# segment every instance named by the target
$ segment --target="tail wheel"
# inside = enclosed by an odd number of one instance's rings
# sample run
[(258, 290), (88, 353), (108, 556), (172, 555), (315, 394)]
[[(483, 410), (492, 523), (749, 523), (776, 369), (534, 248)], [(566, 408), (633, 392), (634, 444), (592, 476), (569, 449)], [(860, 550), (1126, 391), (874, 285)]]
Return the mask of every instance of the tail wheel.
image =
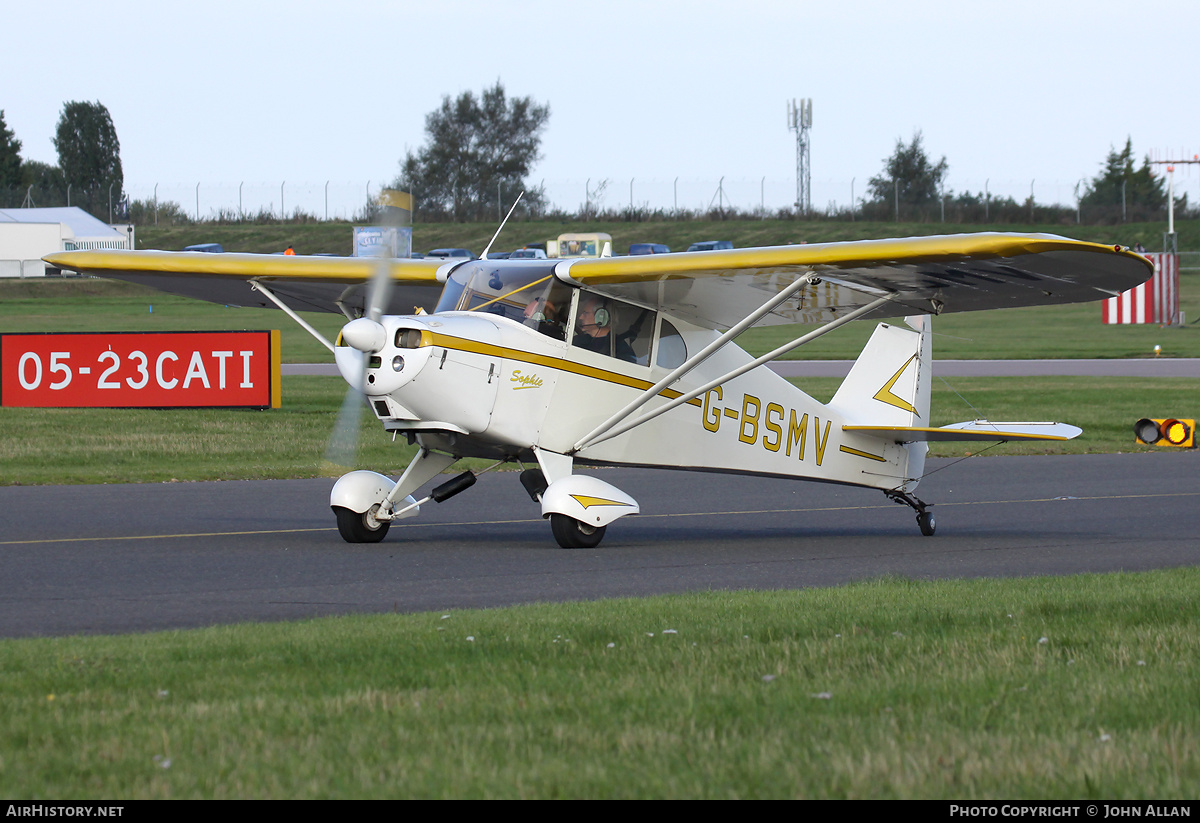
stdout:
[(333, 507), (336, 516), (338, 529), (343, 539), (349, 543), (376, 543), (381, 541), (389, 530), (390, 522), (376, 520), (373, 515), (378, 508), (377, 504), (366, 513), (358, 513), (344, 507)]
[(591, 526), (564, 514), (552, 513), (550, 517), (551, 526), (554, 537), (559, 546), (565, 549), (594, 548), (601, 542), (606, 530), (606, 526)]

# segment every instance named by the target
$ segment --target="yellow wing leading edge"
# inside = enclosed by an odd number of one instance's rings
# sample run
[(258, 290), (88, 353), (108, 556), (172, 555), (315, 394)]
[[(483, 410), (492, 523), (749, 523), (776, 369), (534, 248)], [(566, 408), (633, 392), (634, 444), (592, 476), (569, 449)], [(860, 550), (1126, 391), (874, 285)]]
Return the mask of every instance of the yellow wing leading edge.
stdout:
[(561, 280), (608, 294), (653, 303), (693, 323), (728, 328), (799, 277), (815, 273), (820, 279), (774, 310), (761, 324), (828, 322), (883, 295), (891, 302), (862, 319), (1084, 302), (1103, 299), (1126, 291), (1152, 277), (1153, 265), (1143, 257), (1124, 248), (1037, 234), (982, 233), (613, 258), (559, 261), (555, 271)]

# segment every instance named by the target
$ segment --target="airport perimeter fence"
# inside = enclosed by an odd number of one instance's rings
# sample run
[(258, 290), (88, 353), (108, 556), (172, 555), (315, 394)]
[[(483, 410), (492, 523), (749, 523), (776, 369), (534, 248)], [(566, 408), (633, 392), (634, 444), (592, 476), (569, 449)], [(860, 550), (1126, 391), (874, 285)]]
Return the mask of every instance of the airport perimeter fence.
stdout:
[[(600, 178), (592, 178), (556, 179), (527, 179), (529, 186), (542, 193), (547, 213), (577, 216), (603, 215), (645, 220), (646, 216), (705, 215), (723, 211), (741, 216), (792, 216), (796, 210), (796, 178), (684, 178)], [(129, 198), (147, 203), (176, 203), (184, 216), (198, 221), (215, 220), (222, 215), (252, 217), (263, 214), (285, 219), (299, 214), (322, 220), (352, 221), (370, 213), (373, 200), (391, 181), (283, 181), (273, 182), (162, 182), (158, 184), (126, 183)], [(1038, 210), (1076, 211), (1079, 180), (1022, 181), (993, 179), (975, 180), (949, 181), (946, 190), (946, 222), (955, 222), (953, 205), (964, 192), (978, 202), (979, 221), (959, 207), (958, 217), (978, 222), (1026, 220), (1032, 191), (1034, 221)], [(829, 217), (862, 215), (868, 192), (868, 176), (846, 179), (814, 178), (810, 185), (812, 213)], [(927, 206), (916, 216), (910, 207), (900, 203), (900, 220), (941, 221), (942, 205)], [(499, 221), (512, 203), (508, 193), (501, 193), (495, 205)], [(892, 203), (881, 203), (882, 218), (896, 218)], [(421, 221), (420, 192), (416, 192), (415, 221)]]
[[(709, 177), (597, 178), (527, 179), (529, 186), (542, 194), (540, 216), (579, 219), (641, 220), (704, 217), (797, 218), (795, 178), (763, 177), (756, 178)], [(1077, 197), (1089, 181), (969, 179), (947, 181), (944, 201), (915, 207), (889, 200), (868, 201), (868, 175), (850, 178), (814, 178), (811, 182), (811, 215), (826, 219), (964, 223), (1101, 223), (1134, 222), (1147, 217), (1111, 206), (1099, 213), (1080, 206)], [(278, 181), (126, 182), (126, 199), (140, 209), (132, 218), (141, 225), (169, 222), (277, 222), (283, 220), (369, 222), (375, 199), (391, 181)], [(63, 192), (32, 192), (32, 204), (38, 206), (66, 206)], [(1176, 197), (1187, 195), (1191, 204), (1200, 203), (1197, 180), (1176, 179)], [(494, 205), (495, 220), (502, 219), (516, 193), (500, 192)], [(422, 220), (421, 192), (415, 192), (414, 221)], [(113, 219), (124, 220), (127, 214), (119, 208)], [(1198, 216), (1194, 205), (1189, 214), (1176, 217)]]

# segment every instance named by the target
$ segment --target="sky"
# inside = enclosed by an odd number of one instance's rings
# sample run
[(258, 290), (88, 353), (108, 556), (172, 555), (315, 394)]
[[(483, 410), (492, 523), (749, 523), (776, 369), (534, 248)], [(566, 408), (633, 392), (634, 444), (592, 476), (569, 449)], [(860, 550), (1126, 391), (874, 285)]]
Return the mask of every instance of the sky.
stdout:
[[(27, 159), (57, 163), (51, 137), (65, 101), (100, 101), (109, 109), (118, 133), (127, 191), (136, 199), (171, 200), (204, 216), (219, 208), (294, 208), (322, 215), (328, 191), (330, 216), (347, 216), (398, 174), (401, 157), (424, 144), (424, 117), (448, 97), (502, 83), (510, 96), (528, 96), (552, 108), (539, 162), (528, 179), (559, 206), (574, 211), (591, 195), (604, 206), (704, 207), (719, 198), (744, 208), (789, 206), (796, 198), (796, 135), (787, 129), (787, 101), (812, 98), (812, 203), (818, 210), (862, 196), (897, 144), (920, 132), (931, 159), (947, 158), (947, 190), (968, 191), (1072, 205), (1076, 185), (1097, 175), (1108, 152), (1131, 139), (1137, 158), (1200, 154), (1200, 111), (1193, 88), (1200, 17), (1198, 0), (1002, 0), (913, 0), (625, 2), (370, 2), (309, 0), (182, 3), (0, 0), (6, 34), (0, 106)], [(1179, 167), (1176, 188), (1200, 200), (1200, 166)]]

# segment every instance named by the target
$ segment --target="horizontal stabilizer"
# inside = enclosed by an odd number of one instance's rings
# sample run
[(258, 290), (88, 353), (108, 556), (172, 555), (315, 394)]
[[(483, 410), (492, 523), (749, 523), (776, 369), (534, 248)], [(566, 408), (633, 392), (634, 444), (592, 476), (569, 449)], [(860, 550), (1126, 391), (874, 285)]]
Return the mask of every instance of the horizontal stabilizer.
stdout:
[(1083, 431), (1079, 428), (1068, 424), (1048, 422), (994, 422), (983, 420), (975, 420), (939, 428), (848, 425), (843, 426), (844, 431), (861, 433), (901, 443), (914, 442), (993, 441), (1063, 441), (1075, 438)]

